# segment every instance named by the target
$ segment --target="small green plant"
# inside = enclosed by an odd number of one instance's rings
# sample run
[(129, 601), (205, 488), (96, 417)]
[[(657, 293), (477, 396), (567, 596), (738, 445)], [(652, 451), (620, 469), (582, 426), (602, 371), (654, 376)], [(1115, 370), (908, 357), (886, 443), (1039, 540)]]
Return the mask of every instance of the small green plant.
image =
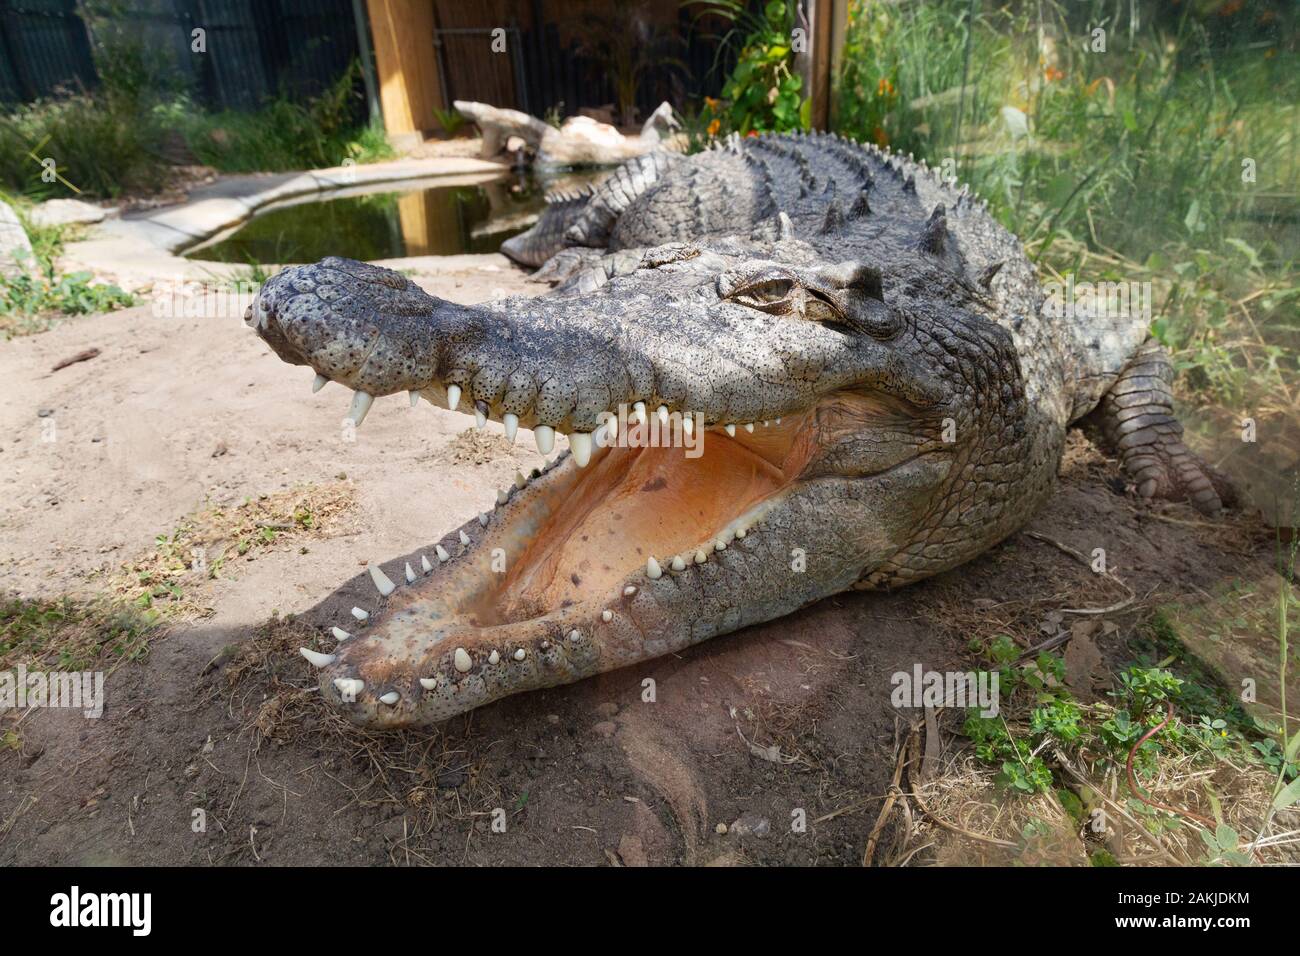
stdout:
[(802, 78), (794, 72), (792, 40), (798, 5), (792, 0), (769, 0), (758, 15), (736, 0), (704, 0), (685, 5), (699, 7), (698, 16), (713, 14), (732, 24), (719, 45), (719, 54), (729, 45), (738, 45), (737, 61), (721, 91), (721, 100), (705, 100), (710, 115), (706, 131), (713, 138), (735, 132), (744, 135), (761, 132), (782, 132), (809, 128), (809, 102), (802, 98)]
[(133, 305), (134, 297), (116, 285), (96, 282), (90, 272), (59, 273), (55, 265), (67, 234), (67, 227), (35, 227), (26, 214), (28, 206), (24, 200), (0, 194), (0, 200), (7, 201), (13, 206), (32, 243), (33, 256), (20, 264), (12, 276), (0, 275), (0, 327), (9, 335), (30, 333), (45, 330), (54, 315), (81, 315), (108, 311)]
[(448, 137), (455, 138), (460, 130), (465, 126), (466, 119), (460, 112), (454, 109), (448, 110), (433, 108), (435, 118)]
[(1198, 831), (1207, 849), (1206, 865), (1227, 865), (1246, 866), (1251, 865), (1253, 861), (1250, 854), (1241, 849), (1240, 835), (1230, 826), (1220, 823), (1213, 832), (1205, 828)]

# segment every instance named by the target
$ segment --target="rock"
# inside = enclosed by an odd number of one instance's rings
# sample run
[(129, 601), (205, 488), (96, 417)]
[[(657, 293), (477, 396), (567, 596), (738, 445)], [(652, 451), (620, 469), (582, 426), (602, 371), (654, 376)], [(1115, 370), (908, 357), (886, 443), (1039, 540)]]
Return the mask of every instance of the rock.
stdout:
[(106, 211), (102, 208), (80, 200), (72, 199), (52, 199), (41, 203), (33, 208), (28, 218), (34, 225), (43, 227), (54, 226), (98, 223), (106, 217)]
[(599, 704), (596, 708), (596, 713), (603, 719), (607, 720), (613, 717), (618, 713), (619, 709), (618, 704), (611, 702), (606, 702)]
[(764, 837), (770, 832), (770, 821), (753, 811), (747, 811), (732, 824), (729, 829), (732, 834), (739, 836), (751, 836)]
[(625, 137), (612, 125), (600, 122), (590, 116), (571, 116), (557, 129), (536, 118), (515, 110), (497, 108), (486, 104), (458, 100), (453, 104), (460, 113), (478, 126), (482, 136), (482, 157), (491, 159), (506, 149), (517, 155), (530, 151), (536, 153), (538, 163), (545, 166), (612, 165), (641, 154), (654, 147), (672, 129), (672, 109), (666, 103), (654, 112), (646, 124), (651, 136)]
[(624, 834), (620, 839), (617, 853), (623, 864), (628, 867), (649, 867), (649, 862), (640, 837), (630, 834)]
[(603, 721), (593, 725), (592, 730), (599, 735), (606, 738), (612, 737), (617, 730), (617, 725), (611, 721)]
[(643, 144), (655, 144), (669, 139), (679, 126), (670, 103), (664, 100), (647, 119), (641, 130), (641, 140)]
[(30, 273), (34, 262), (34, 255), (30, 240), (15, 211), (4, 201), (0, 199), (0, 274), (10, 278)]

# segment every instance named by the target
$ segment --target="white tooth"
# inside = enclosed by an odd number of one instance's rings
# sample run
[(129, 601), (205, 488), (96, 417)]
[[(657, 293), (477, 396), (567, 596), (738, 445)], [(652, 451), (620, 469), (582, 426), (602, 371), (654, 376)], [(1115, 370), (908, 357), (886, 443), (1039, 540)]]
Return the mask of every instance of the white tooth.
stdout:
[(500, 656), (497, 650), (493, 649), (488, 658), (489, 664), (494, 665), (499, 664)]
[(419, 396), (418, 392), (414, 390), (409, 390), (409, 399), (410, 407), (415, 408), (418, 404), (419, 400)]
[(338, 627), (332, 627), (332, 634), (339, 642), (348, 640), (351, 636), (351, 634)]
[(373, 402), (373, 395), (357, 390), (354, 395), (347, 417), (358, 427), (362, 424)]
[(702, 549), (696, 551), (694, 559), (697, 564), (702, 564), (706, 562), (707, 558), (707, 553)]
[(724, 426), (724, 429), (729, 436), (734, 437), (736, 432), (736, 428), (734, 423), (729, 423)]
[(780, 425), (782, 420), (779, 416), (778, 418), (775, 419), (775, 423), (776, 425)]
[(444, 547), (439, 544), (435, 546), (435, 553), (440, 562), (445, 562), (449, 560), (450, 556)]
[(314, 666), (318, 668), (326, 667), (332, 664), (337, 660), (337, 656), (333, 654), (326, 654), (313, 651), (305, 647), (300, 647), (300, 652), (303, 657)]
[(496, 500), (498, 506), (506, 504), (508, 497), (507, 491), (503, 489), (498, 491)]
[(363, 690), (365, 685), (363, 680), (352, 678), (336, 678), (333, 683), (336, 688), (344, 698), (351, 698), (355, 699)]
[(471, 544), (471, 540), (465, 532), (462, 529), (459, 533), (459, 540), (463, 546), (468, 546)]
[(392, 593), (395, 589), (395, 585), (385, 574), (377, 563), (368, 566), (371, 578), (381, 595), (386, 597)]
[(405, 574), (407, 584), (412, 584), (416, 580), (416, 576), (409, 562), (407, 562), (405, 566)]
[(379, 697), (379, 701), (387, 705), (395, 705), (400, 699), (400, 695), (395, 691), (391, 691), (384, 694)]
[(455, 668), (459, 673), (466, 673), (472, 668), (472, 660), (467, 651), (463, 648), (459, 647), (455, 649), (453, 660)]
[(638, 423), (643, 424), (647, 421), (647, 412), (645, 402), (636, 402), (633, 406), (635, 417)]
[(428, 560), (426, 555), (421, 555), (421, 568), (424, 574), (429, 574), (433, 570), (431, 562)]
[(519, 648), (514, 652), (513, 656), (516, 661), (523, 661), (526, 657), (526, 650), (523, 648)]
[(682, 424), (683, 428), (683, 432), (686, 437), (690, 437), (693, 433), (694, 425), (694, 419), (687, 413), (683, 413)]
[(761, 422), (762, 427), (768, 427), (769, 425), (769, 421), (765, 420)]
[(365, 622), (369, 616), (368, 612), (358, 607), (354, 607), (350, 610), (352, 615), (358, 622)]
[(619, 425), (618, 416), (616, 412), (606, 419), (607, 440), (608, 444), (612, 445), (617, 441)]
[(675, 571), (682, 571), (685, 567), (685, 560), (679, 555), (675, 555), (671, 562), (671, 568)]
[(635, 586), (629, 585), (624, 588), (623, 592), (624, 596), (628, 597), (632, 596), (636, 593), (637, 589)]
[(311, 387), (312, 392), (315, 393), (325, 386), (330, 380), (325, 376), (320, 373), (316, 374)]
[(720, 552), (726, 549), (727, 545), (723, 540), (720, 539), (715, 541), (714, 546), (715, 550)]
[(457, 385), (449, 385), (447, 388), (447, 396), (448, 408), (452, 410), (456, 410), (460, 400), (462, 389)]
[(543, 455), (548, 455), (553, 450), (554, 444), (554, 428), (544, 425), (537, 425), (534, 430), (536, 445), (538, 452)]
[(661, 423), (667, 424), (669, 419), (669, 411), (666, 405), (660, 405), (656, 411)]
[(436, 678), (419, 678), (419, 682), (424, 689), (432, 691), (436, 689), (438, 685), (438, 682)]
[(612, 621), (613, 615), (612, 611), (608, 609), (603, 610), (601, 616), (603, 621), (607, 623)]
[(575, 432), (569, 435), (571, 453), (579, 467), (584, 467), (589, 463), (592, 451), (592, 437), (590, 433)]
[(748, 423), (743, 426), (747, 432), (752, 433), (754, 430), (754, 423)]
[(526, 486), (527, 480), (521, 471), (517, 471), (514, 480), (515, 486), (522, 491)]
[(485, 512), (479, 514), (479, 522), (482, 527), (487, 527), (489, 523), (490, 519), (489, 515)]
[(476, 425), (477, 429), (482, 430), (485, 426), (487, 422), (487, 416), (480, 410), (476, 407), (475, 412)]
[(575, 629), (576, 630), (571, 630), (568, 634), (568, 641), (576, 643), (581, 639), (581, 635), (579, 631)]
[(518, 416), (512, 413), (504, 413), (503, 420), (505, 432), (505, 436), (509, 442), (513, 443), (515, 439), (518, 426)]
[(661, 578), (662, 570), (659, 564), (655, 558), (652, 556), (648, 558), (646, 565), (646, 574), (648, 578), (655, 579)]
[(743, 539), (747, 534), (747, 530), (743, 527), (738, 527), (735, 531), (735, 537), (739, 539)]

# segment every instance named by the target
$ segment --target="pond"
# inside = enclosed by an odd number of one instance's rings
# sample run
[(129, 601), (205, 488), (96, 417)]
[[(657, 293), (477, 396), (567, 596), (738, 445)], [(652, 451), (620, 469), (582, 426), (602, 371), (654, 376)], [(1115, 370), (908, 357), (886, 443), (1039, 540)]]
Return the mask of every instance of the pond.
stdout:
[(445, 185), (434, 179), (405, 184), (401, 191), (363, 192), (347, 191), (299, 198), (270, 207), (247, 222), (192, 249), (186, 254), (191, 259), (250, 264), (307, 263), (335, 254), (365, 261), (413, 256), (495, 253), (503, 241), (530, 228), (544, 207), (546, 193), (559, 189), (570, 190), (600, 181), (605, 172), (545, 176), (514, 174), (471, 185)]

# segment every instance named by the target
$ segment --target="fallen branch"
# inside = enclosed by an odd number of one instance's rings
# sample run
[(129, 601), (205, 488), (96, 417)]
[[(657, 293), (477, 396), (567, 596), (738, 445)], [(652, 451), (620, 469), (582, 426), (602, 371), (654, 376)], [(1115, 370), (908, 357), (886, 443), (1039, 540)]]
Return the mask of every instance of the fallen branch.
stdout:
[(92, 347), (60, 361), (51, 368), (51, 374), (71, 365), (90, 360), (100, 355), (102, 351), (97, 347)]

